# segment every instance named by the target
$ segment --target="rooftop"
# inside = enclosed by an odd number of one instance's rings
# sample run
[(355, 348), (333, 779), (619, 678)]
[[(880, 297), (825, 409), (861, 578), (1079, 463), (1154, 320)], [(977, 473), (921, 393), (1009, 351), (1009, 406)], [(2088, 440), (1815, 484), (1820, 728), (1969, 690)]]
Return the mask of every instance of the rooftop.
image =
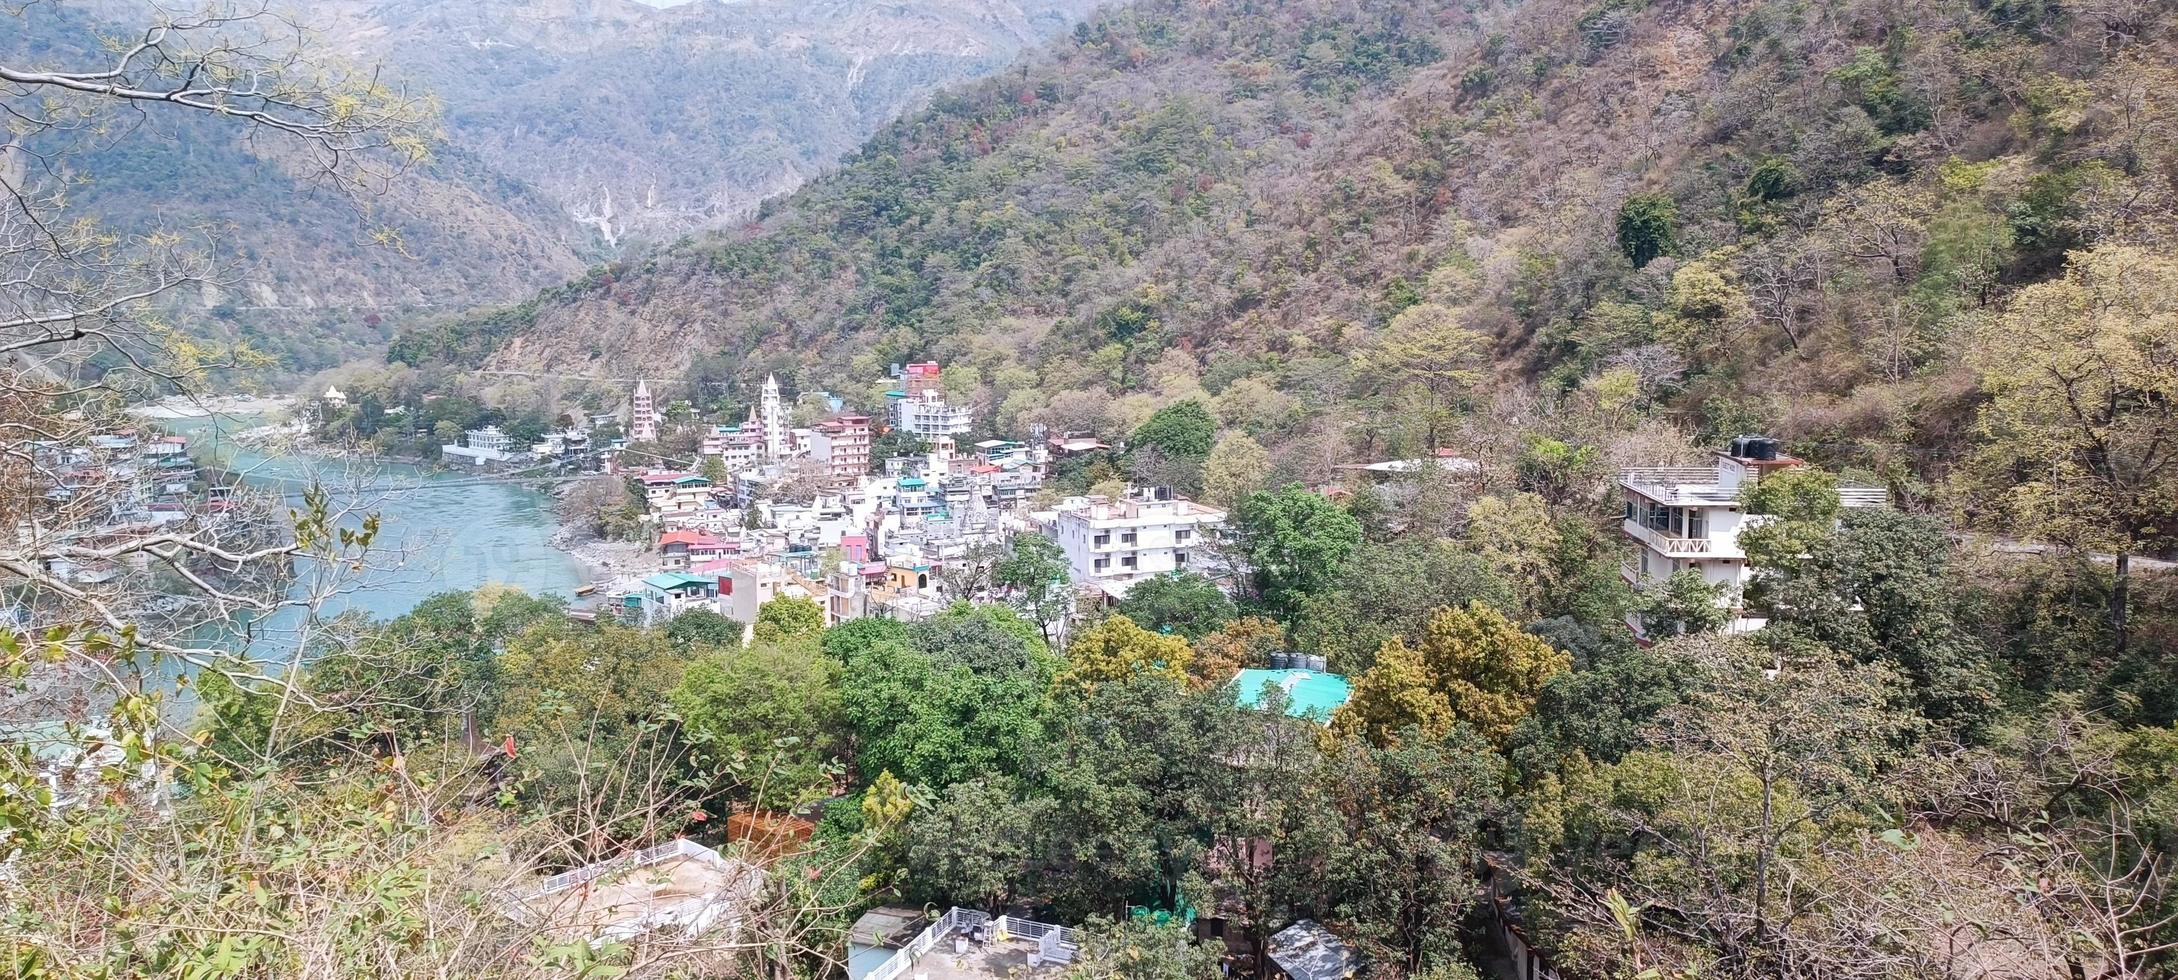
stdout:
[[(981, 911), (953, 908), (898, 949), (887, 962), (871, 971), (861, 980), (1005, 980), (1058, 975), (1080, 950), (1073, 929), (1007, 916), (993, 918)], [(859, 942), (863, 924), (858, 921), (855, 932)]]
[(1343, 675), (1299, 669), (1249, 669), (1240, 670), (1232, 682), (1242, 705), (1251, 708), (1260, 708), (1264, 700), (1266, 686), (1274, 686), (1283, 691), (1288, 701), (1287, 714), (1323, 722), (1350, 697), (1350, 684)]
[(764, 871), (746, 862), (724, 858), (715, 851), (684, 839), (580, 868), (549, 878), (534, 893), (509, 897), (504, 906), (509, 917), (561, 941), (627, 938), (662, 929), (674, 928), (691, 935), (731, 922), (763, 885)]
[(1337, 980), (1354, 975), (1360, 965), (1358, 956), (1337, 936), (1313, 920), (1302, 918), (1270, 938), (1268, 952), (1271, 959), (1293, 980)]

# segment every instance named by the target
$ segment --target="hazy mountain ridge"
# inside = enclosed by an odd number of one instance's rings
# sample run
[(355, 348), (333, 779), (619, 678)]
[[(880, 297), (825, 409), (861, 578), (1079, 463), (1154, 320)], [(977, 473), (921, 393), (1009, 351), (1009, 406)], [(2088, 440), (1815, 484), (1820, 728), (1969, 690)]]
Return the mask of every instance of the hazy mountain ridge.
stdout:
[(849, 165), (779, 203), (763, 224), (600, 269), (515, 310), (410, 332), (393, 345), (396, 357), (581, 373), (598, 358), (669, 377), (705, 355), (834, 390), (854, 389), (887, 362), (930, 356), (977, 367), (983, 404), (1002, 427), (1030, 421), (1122, 433), (1161, 402), (1221, 392), (1240, 379), (1283, 400), (1276, 436), (1315, 461), (1414, 449), (1427, 432), (1395, 432), (1402, 380), (1371, 361), (1388, 325), (1409, 308), (1488, 337), (1498, 371), (1539, 375), (1566, 389), (1618, 368), (1713, 432), (1757, 425), (1889, 465), (1941, 457), (1973, 392), (1955, 338), (2090, 239), (2169, 241), (2176, 219), (2169, 127), (2170, 4), (2151, 4), (2122, 17), (2088, 3), (1990, 8), (1963, 0), (1907, 9), (1862, 2), (1816, 7), (1758, 0), (1346, 4), (1285, 0), (1209, 5), (1149, 0), (1108, 11), (1041, 53), (1024, 72), (957, 88), (872, 139)]
[[(442, 98), (446, 139), (430, 163), (359, 203), (301, 181), (235, 137), (190, 119), (151, 114), (75, 163), (73, 206), (121, 229), (160, 224), (197, 230), (232, 255), (240, 284), (188, 297), (200, 333), (249, 335), (297, 366), (318, 366), (365, 353), (414, 312), (512, 301), (609, 257), (632, 239), (664, 240), (742, 218), (764, 197), (790, 190), (938, 85), (1003, 66), (1024, 45), (1057, 31), (1092, 5), (1086, 0), (936, 0), (913, 7), (856, 0), (812, 4), (699, 2), (660, 10), (624, 0), (330, 0), (282, 13), (310, 29), (312, 42), (350, 65), (381, 65), (392, 82)], [(132, 0), (34, 4), (0, 20), (0, 55), (31, 66), (96, 64), (102, 37), (127, 36), (151, 21), (150, 7)]]

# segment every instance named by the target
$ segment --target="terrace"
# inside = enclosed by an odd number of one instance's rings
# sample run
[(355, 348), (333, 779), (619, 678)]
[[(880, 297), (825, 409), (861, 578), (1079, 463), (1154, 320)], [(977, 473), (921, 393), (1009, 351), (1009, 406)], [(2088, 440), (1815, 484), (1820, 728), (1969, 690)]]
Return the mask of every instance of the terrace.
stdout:
[(553, 876), (532, 892), (503, 898), (502, 907), (508, 917), (562, 941), (627, 939), (656, 931), (672, 930), (690, 936), (716, 928), (737, 926), (745, 905), (761, 890), (765, 872), (746, 861), (725, 858), (709, 848), (683, 839)]
[(992, 917), (979, 911), (955, 907), (859, 980), (1002, 980), (1056, 975), (1077, 957), (1080, 948), (1073, 929), (1009, 916)]

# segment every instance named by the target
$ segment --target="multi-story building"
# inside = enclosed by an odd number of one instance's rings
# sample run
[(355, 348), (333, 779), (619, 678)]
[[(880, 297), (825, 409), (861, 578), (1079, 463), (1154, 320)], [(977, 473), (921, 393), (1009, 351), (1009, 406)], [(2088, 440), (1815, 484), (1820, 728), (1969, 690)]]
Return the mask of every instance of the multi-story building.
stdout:
[(792, 440), (788, 430), (788, 420), (783, 408), (780, 388), (774, 375), (768, 375), (760, 396), (760, 406), (757, 418), (766, 460), (773, 461), (782, 459), (793, 450)]
[(659, 434), (659, 418), (656, 412), (653, 397), (645, 381), (640, 381), (632, 397), (631, 418), (628, 435), (631, 440), (638, 442), (655, 441)]
[(1115, 597), (1123, 595), (1136, 582), (1161, 574), (1205, 567), (1202, 550), (1225, 520), (1225, 511), (1171, 495), (1163, 489), (1140, 489), (1118, 502), (1102, 497), (1069, 497), (1044, 522), (1049, 536), (1067, 555), (1074, 582), (1098, 586)]
[(701, 455), (720, 457), (725, 473), (736, 474), (759, 465), (762, 461), (764, 445), (761, 434), (749, 425), (731, 426), (715, 425), (706, 433), (699, 448)]
[(897, 393), (894, 400), (895, 427), (926, 440), (965, 434), (972, 428), (972, 415), (968, 407), (952, 405), (945, 401), (942, 391), (934, 388), (917, 395)]
[[(1777, 440), (1743, 435), (1720, 453), (1712, 467), (1649, 467), (1626, 470), (1617, 479), (1624, 497), (1623, 533), (1636, 545), (1632, 558), (1621, 568), (1623, 577), (1638, 590), (1685, 570), (1697, 571), (1708, 584), (1726, 586), (1721, 602), (1729, 607), (1728, 632), (1748, 632), (1766, 625), (1766, 619), (1748, 615), (1741, 596), (1753, 573), (1738, 539), (1742, 531), (1768, 519), (1744, 513), (1744, 491), (1773, 474), (1802, 465), (1802, 461), (1780, 453)], [(1888, 507), (1888, 491), (1877, 487), (1840, 485), (1840, 503), (1847, 507)], [(1638, 636), (1649, 637), (1638, 612), (1627, 620)]]
[(868, 416), (855, 414), (838, 414), (819, 422), (810, 432), (810, 455), (832, 478), (853, 481), (868, 473), (872, 447), (871, 420)]

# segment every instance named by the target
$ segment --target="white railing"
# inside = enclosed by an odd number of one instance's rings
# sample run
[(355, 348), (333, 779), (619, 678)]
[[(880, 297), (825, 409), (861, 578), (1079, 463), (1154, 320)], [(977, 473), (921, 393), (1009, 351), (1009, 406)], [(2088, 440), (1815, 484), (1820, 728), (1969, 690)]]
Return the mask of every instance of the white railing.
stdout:
[(1674, 486), (1683, 484), (1714, 485), (1719, 475), (1714, 467), (1685, 466), (1681, 467), (1638, 467), (1621, 470), (1619, 480), (1622, 484), (1645, 486)]
[(997, 928), (1013, 936), (1025, 939), (1041, 941), (1047, 936), (1055, 937), (1058, 943), (1071, 946), (1078, 946), (1074, 929), (1067, 927), (1008, 916), (1002, 916), (996, 922)]
[(972, 928), (990, 920), (984, 912), (954, 907), (898, 951), (882, 965), (866, 976), (865, 980), (894, 980), (906, 972), (921, 956), (954, 931)]
[(1838, 489), (1841, 505), (1847, 508), (1886, 508), (1890, 506), (1890, 495), (1887, 488), (1862, 485), (1841, 485)]
[(1035, 941), (1048, 962), (1059, 958), (1054, 955), (1060, 947), (1078, 948), (1075, 931), (1066, 927), (1003, 915), (994, 920), (985, 912), (954, 907), (895, 953), (884, 963), (866, 976), (864, 980), (894, 980), (907, 973), (922, 956), (948, 936), (957, 931), (968, 931), (987, 922), (994, 924), (994, 932), (1013, 938)]
[(703, 846), (683, 838), (668, 843), (579, 868), (549, 878), (536, 895), (549, 895), (627, 868), (642, 867), (675, 857), (698, 857), (713, 853)]
[(1685, 538), (1673, 537), (1649, 527), (1637, 520), (1627, 519), (1623, 523), (1626, 532), (1659, 552), (1669, 555), (1693, 554), (1698, 555), (1718, 554), (1730, 557), (1731, 550), (1723, 542), (1710, 539)]

